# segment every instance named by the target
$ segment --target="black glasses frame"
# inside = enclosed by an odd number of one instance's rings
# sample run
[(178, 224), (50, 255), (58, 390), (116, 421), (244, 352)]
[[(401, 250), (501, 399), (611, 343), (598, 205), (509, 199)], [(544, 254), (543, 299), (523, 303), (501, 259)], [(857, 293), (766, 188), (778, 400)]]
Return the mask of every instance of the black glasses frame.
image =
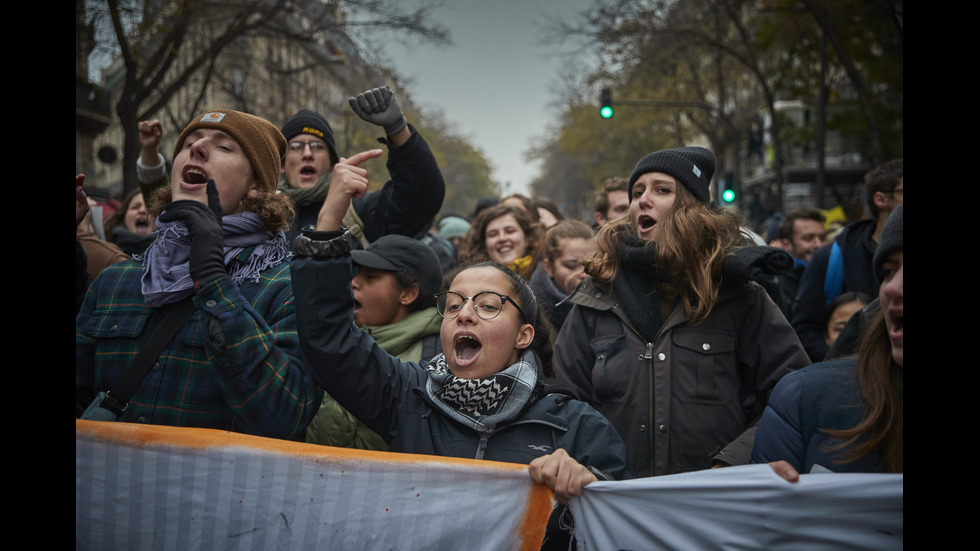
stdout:
[[(461, 297), (464, 308), (467, 301), (472, 301), (474, 306), (474, 310), (479, 318), (486, 320), (492, 320), (499, 316), (504, 304), (509, 303), (513, 305), (518, 311), (523, 322), (527, 323), (527, 316), (514, 299), (507, 295), (491, 291), (483, 291), (471, 297), (465, 297), (460, 293), (453, 291), (444, 291), (433, 296), (435, 297), (438, 313), (445, 319), (454, 319), (459, 316), (459, 311), (454, 315), (447, 315), (441, 302), (442, 297), (451, 294)], [(485, 317), (476, 306), (476, 298), (484, 294), (490, 294), (495, 295), (501, 299), (501, 308), (492, 317)]]

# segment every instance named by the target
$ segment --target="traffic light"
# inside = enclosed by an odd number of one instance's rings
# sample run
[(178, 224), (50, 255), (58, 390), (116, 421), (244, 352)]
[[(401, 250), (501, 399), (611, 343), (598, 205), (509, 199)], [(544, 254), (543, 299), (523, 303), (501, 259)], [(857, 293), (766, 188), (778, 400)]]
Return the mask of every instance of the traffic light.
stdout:
[(719, 182), (721, 190), (721, 198), (724, 203), (733, 203), (737, 198), (735, 179), (734, 174), (728, 172)]
[(600, 104), (601, 102), (600, 114), (602, 117), (607, 119), (612, 117), (613, 112), (611, 96), (611, 92), (609, 88), (602, 88), (600, 96)]

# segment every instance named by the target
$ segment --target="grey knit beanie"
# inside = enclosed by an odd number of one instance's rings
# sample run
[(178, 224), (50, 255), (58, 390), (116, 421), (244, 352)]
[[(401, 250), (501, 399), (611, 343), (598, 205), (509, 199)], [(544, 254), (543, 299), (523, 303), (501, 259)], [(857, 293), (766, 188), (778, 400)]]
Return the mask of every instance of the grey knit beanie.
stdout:
[(642, 158), (635, 167), (629, 180), (629, 195), (632, 202), (632, 189), (637, 179), (645, 173), (656, 172), (662, 172), (673, 177), (686, 188), (699, 200), (704, 203), (710, 203), (709, 185), (715, 169), (715, 158), (712, 152), (704, 148), (698, 147), (682, 147), (652, 153)]
[(304, 109), (299, 111), (285, 123), (282, 129), (282, 133), (287, 141), (300, 134), (308, 134), (320, 138), (327, 144), (331, 159), (332, 164), (336, 164), (339, 160), (332, 129), (324, 116), (317, 112), (308, 109)]
[(903, 206), (901, 203), (888, 217), (885, 224), (873, 258), (873, 264), (874, 274), (880, 283), (883, 279), (882, 274), (882, 266), (891, 254), (903, 250)]

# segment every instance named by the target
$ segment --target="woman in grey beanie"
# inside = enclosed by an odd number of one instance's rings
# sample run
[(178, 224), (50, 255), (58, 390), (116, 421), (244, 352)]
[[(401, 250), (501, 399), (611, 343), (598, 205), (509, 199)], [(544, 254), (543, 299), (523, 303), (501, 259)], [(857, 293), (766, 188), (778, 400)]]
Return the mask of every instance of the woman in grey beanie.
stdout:
[(629, 180), (629, 216), (603, 226), (596, 237), (596, 252), (582, 262), (589, 277), (568, 300), (575, 305), (563, 325), (555, 343), (555, 366), (558, 377), (608, 418), (626, 440), (634, 475), (643, 477), (747, 463), (754, 433), (752, 427), (762, 413), (769, 391), (783, 375), (810, 363), (794, 331), (763, 288), (752, 280), (771, 266), (793, 265), (787, 253), (771, 247), (741, 247), (740, 216), (729, 210), (710, 207), (709, 185), (715, 169), (715, 156), (702, 147), (683, 147), (654, 152), (639, 160)]

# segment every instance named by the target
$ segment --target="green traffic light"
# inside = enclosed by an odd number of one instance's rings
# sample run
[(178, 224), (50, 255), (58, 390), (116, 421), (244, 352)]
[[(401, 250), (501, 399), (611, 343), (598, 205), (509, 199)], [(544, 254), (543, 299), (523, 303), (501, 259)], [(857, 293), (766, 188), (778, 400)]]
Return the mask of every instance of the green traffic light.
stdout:
[(724, 201), (729, 203), (735, 201), (735, 192), (730, 189), (725, 189), (722, 194), (722, 197)]
[(603, 106), (600, 110), (600, 115), (604, 118), (611, 118), (613, 114), (613, 110), (611, 106)]

